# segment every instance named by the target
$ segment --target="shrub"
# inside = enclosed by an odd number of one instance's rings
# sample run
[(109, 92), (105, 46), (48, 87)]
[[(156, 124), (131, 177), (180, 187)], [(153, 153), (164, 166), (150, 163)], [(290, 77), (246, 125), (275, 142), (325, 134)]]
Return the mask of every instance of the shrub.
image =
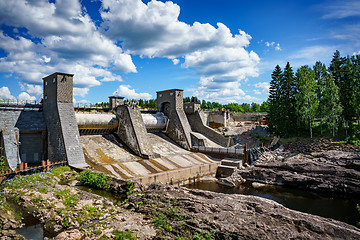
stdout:
[(127, 182), (125, 187), (126, 195), (130, 195), (134, 193), (134, 183), (132, 182)]
[(102, 173), (98, 174), (88, 170), (87, 170), (80, 172), (80, 180), (82, 184), (102, 189), (105, 187), (107, 182), (110, 178), (109, 178), (104, 174)]

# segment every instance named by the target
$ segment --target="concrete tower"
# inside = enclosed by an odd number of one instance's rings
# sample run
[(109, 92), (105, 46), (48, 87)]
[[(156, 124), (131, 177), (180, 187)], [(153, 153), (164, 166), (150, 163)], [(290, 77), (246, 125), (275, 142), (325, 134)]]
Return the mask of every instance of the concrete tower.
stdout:
[(69, 165), (80, 168), (87, 166), (84, 156), (74, 110), (73, 103), (73, 74), (59, 73), (57, 72), (43, 78), (43, 87), (44, 91), (43, 102), (43, 108), (48, 134), (48, 158), (53, 161), (61, 161), (67, 158)]
[(191, 135), (190, 137), (191, 129), (189, 123), (184, 111), (183, 100), (183, 90), (177, 89), (172, 89), (168, 90), (162, 91), (157, 92), (157, 105), (158, 111), (163, 112), (169, 119), (169, 123), (166, 132), (167, 135), (185, 149), (190, 150), (192, 145), (191, 144)]

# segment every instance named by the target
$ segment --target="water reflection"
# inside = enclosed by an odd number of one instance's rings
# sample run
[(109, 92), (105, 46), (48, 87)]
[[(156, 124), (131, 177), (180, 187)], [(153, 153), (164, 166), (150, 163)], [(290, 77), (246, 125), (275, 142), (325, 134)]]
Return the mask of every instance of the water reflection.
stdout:
[(253, 188), (250, 184), (244, 185), (234, 188), (218, 184), (215, 182), (199, 182), (184, 186), (193, 189), (198, 189), (229, 194), (240, 194), (257, 196), (273, 200), (291, 209), (297, 210), (299, 211), (334, 219), (348, 223), (355, 226), (357, 221), (360, 221), (360, 217), (356, 208), (356, 204), (360, 203), (360, 199), (352, 197), (348, 197), (328, 194), (320, 194), (308, 191), (275, 186), (269, 186), (257, 188)]
[(42, 240), (44, 237), (44, 232), (43, 228), (41, 224), (35, 224), (37, 225), (27, 226), (19, 229), (15, 229), (17, 230), (15, 231), (24, 237), (26, 238), (24, 239), (33, 240)]

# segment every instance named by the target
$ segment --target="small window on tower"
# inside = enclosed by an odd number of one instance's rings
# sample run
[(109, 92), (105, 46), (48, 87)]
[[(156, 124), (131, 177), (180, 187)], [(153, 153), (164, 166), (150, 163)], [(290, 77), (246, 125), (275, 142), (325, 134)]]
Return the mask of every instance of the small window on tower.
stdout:
[(53, 81), (54, 84), (56, 80), (56, 79), (54, 76)]
[(61, 79), (61, 82), (66, 82), (66, 76), (62, 76), (64, 77)]

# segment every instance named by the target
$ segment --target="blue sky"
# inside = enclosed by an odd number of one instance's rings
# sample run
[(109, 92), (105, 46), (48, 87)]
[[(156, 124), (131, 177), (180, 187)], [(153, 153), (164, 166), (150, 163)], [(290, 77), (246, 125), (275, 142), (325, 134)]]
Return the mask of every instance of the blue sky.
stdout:
[(119, 95), (128, 98), (156, 98), (156, 91), (174, 88), (184, 89), (184, 96), (196, 96), (201, 99), (223, 103), (261, 102), (267, 99), (271, 73), (277, 63), (283, 68), (288, 60), (295, 69), (302, 65), (313, 65), (318, 59), (328, 65), (335, 50), (339, 50), (342, 56), (360, 54), (360, 1), (302, 0), (283, 1), (201, 0), (148, 1), (134, 0), (11, 0), (0, 0), (0, 99), (40, 100), (42, 96), (42, 78), (56, 71), (75, 74), (74, 101), (78, 103), (94, 103), (108, 100), (108, 96)]

